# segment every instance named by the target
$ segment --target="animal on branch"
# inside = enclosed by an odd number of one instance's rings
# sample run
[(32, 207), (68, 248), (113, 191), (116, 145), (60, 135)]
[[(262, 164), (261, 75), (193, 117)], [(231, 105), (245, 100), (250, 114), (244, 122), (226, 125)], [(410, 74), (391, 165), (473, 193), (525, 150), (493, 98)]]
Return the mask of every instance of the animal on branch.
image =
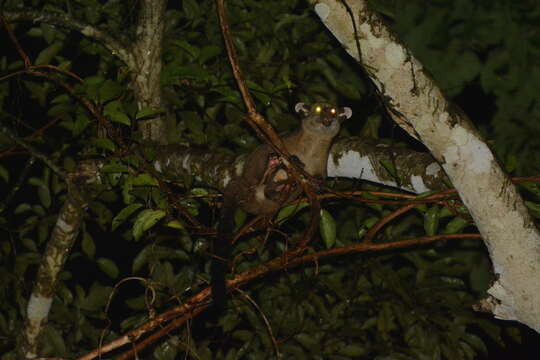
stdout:
[(215, 306), (220, 309), (224, 307), (226, 300), (226, 290), (225, 275), (228, 270), (228, 263), (233, 236), (235, 211), (239, 208), (252, 215), (272, 215), (284, 205), (298, 198), (302, 192), (301, 186), (290, 175), (289, 160), (297, 163), (308, 174), (321, 181), (326, 178), (327, 170), (327, 161), (331, 144), (340, 129), (342, 121), (351, 117), (353, 111), (347, 107), (339, 108), (325, 104), (316, 104), (310, 107), (301, 102), (295, 105), (295, 110), (302, 118), (301, 127), (296, 131), (284, 137), (283, 142), (286, 150), (291, 156), (290, 160), (285, 159), (273, 150), (269, 144), (262, 144), (246, 157), (241, 175), (233, 177), (226, 187), (223, 194), (223, 202), (218, 230), (213, 250), (214, 256), (211, 267), (211, 276), (212, 294)]

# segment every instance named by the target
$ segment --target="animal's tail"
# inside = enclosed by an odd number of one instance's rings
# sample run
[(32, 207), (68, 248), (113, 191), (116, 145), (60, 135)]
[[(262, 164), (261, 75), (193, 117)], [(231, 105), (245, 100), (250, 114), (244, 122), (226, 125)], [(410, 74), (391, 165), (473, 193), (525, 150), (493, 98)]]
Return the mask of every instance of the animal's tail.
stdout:
[(214, 257), (212, 261), (210, 270), (212, 295), (215, 307), (220, 310), (223, 310), (226, 304), (226, 287), (225, 276), (228, 271), (228, 263), (230, 256), (233, 237), (234, 226), (235, 202), (231, 199), (225, 197), (221, 213), (217, 236), (214, 242), (213, 253)]

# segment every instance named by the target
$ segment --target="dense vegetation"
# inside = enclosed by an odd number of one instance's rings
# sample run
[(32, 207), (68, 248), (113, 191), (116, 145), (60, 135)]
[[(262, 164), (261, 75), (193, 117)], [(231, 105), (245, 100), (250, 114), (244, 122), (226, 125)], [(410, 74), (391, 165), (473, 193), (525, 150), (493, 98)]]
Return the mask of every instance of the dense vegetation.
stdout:
[[(105, 164), (103, 182), (90, 188), (91, 199), (81, 232), (62, 273), (43, 338), (43, 355), (74, 357), (97, 347), (104, 328), (109, 341), (158, 313), (177, 305), (207, 286), (210, 248), (218, 213), (217, 191), (190, 178), (168, 179), (148, 175), (140, 159), (128, 149), (142, 141), (135, 122), (149, 114), (137, 109), (137, 99), (131, 89), (133, 71), (102, 45), (73, 30), (40, 22), (22, 21), (9, 24), (18, 46), (4, 27), (1, 32), (0, 73), (1, 124), (15, 135), (0, 134), (0, 273), (0, 351), (5, 359), (16, 359), (14, 348), (24, 323), (26, 308), (37, 269), (68, 188), (51, 163), (68, 172), (76, 171), (82, 161), (99, 159)], [(158, 359), (190, 358), (201, 359), (265, 358), (326, 359), (472, 359), (519, 340), (520, 328), (474, 312), (471, 307), (483, 294), (492, 278), (489, 256), (481, 241), (468, 239), (418, 247), (335, 257), (274, 273), (235, 292), (222, 318), (206, 311), (163, 339), (149, 351)], [(520, 177), (540, 172), (540, 106), (537, 95), (540, 89), (539, 32), (540, 3), (532, 1), (380, 1), (371, 2), (447, 93), (468, 114), (490, 142), (509, 173)], [(241, 64), (260, 111), (279, 132), (293, 130), (298, 122), (290, 110), (296, 101), (323, 101), (352, 107), (355, 115), (342, 132), (341, 136), (366, 135), (393, 146), (423, 149), (390, 123), (382, 103), (359, 68), (327, 33), (304, 0), (230, 1), (226, 2)], [(167, 141), (234, 155), (258, 145), (257, 137), (243, 122), (245, 109), (232, 77), (212, 1), (171, 1), (167, 8), (161, 81), (169, 129)], [(60, 12), (106, 31), (125, 43), (133, 42), (139, 9), (137, 1), (73, 0), (4, 0), (0, 4), (5, 10), (16, 10), (21, 5), (39, 11)], [(369, 228), (399, 205), (336, 200), (324, 202), (322, 233), (311, 243), (314, 251), (359, 243)], [(234, 248), (236, 274), (277, 257), (298, 240), (311, 218), (307, 207), (270, 230), (245, 235)], [(468, 216), (449, 210), (448, 204), (427, 204), (394, 220), (374, 241), (383, 243), (435, 234), (475, 232)], [(540, 218), (540, 189), (528, 182), (521, 187), (533, 214)], [(116, 131), (114, 137), (104, 136), (104, 126), (80, 100), (92, 101)], [(25, 71), (21, 50), (37, 65), (52, 65), (64, 71), (45, 69), (46, 77)], [(343, 180), (329, 183), (337, 189), (380, 190), (376, 185)], [(244, 213), (236, 213), (238, 229), (249, 220)], [(15, 142), (13, 136), (32, 146), (33, 151)]]

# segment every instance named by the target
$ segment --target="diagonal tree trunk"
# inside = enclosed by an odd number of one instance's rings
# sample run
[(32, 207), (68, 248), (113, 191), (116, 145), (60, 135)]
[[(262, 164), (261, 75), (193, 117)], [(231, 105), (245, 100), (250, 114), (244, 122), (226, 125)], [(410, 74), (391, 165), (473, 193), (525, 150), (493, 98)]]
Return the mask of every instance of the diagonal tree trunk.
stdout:
[(407, 132), (424, 143), (444, 169), (470, 212), (488, 248), (498, 279), (489, 290), (492, 299), (490, 309), (496, 317), (509, 320), (517, 320), (540, 332), (540, 234), (527, 211), (519, 194), (495, 159), (490, 149), (466, 116), (451, 105), (418, 60), (402, 45), (388, 29), (380, 18), (369, 10), (365, 0), (350, 1), (322, 0), (312, 2), (319, 17), (352, 57), (360, 62), (388, 105), (390, 116)]

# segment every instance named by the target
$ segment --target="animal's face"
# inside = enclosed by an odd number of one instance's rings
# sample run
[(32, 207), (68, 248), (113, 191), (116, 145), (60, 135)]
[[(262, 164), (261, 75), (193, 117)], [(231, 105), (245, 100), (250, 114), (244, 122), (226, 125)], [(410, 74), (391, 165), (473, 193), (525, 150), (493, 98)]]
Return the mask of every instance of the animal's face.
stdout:
[(298, 103), (295, 107), (296, 112), (301, 113), (304, 117), (302, 126), (307, 130), (315, 131), (324, 135), (335, 136), (339, 131), (341, 122), (351, 117), (352, 113), (351, 109), (347, 107), (339, 108), (326, 104), (315, 104), (309, 107), (302, 103)]

